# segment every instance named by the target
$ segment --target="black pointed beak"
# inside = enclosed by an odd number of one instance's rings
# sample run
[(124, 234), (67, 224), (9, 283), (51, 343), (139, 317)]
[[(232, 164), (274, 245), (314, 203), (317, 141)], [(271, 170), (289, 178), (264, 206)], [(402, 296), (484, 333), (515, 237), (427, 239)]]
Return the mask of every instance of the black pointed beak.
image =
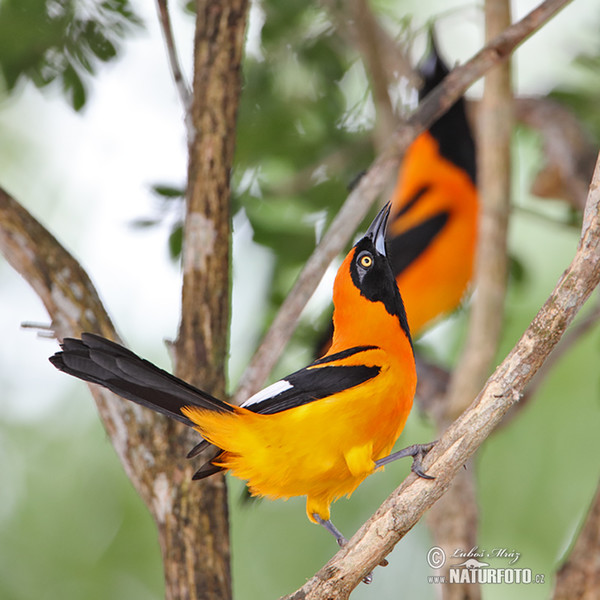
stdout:
[(364, 237), (370, 238), (378, 252), (386, 257), (385, 241), (385, 237), (388, 219), (391, 207), (391, 203), (388, 202), (379, 212), (371, 224)]

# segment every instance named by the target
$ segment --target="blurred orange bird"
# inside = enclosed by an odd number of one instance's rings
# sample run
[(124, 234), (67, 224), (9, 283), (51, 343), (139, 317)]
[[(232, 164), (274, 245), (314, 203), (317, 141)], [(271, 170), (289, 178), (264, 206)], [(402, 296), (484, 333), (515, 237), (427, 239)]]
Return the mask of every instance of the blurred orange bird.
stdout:
[[(466, 115), (462, 97), (427, 131), (418, 136), (408, 149), (402, 163), (393, 195), (388, 237), (390, 262), (402, 295), (411, 331), (415, 337), (437, 318), (452, 311), (458, 307), (472, 279), (478, 227), (478, 199), (476, 187), (476, 155), (474, 142)], [(420, 101), (442, 81), (449, 71), (440, 56), (432, 32), (431, 37), (431, 51), (419, 68), (424, 84), (419, 93)]]
[(210, 445), (214, 446), (212, 457), (193, 477), (199, 479), (225, 469), (246, 482), (251, 494), (274, 499), (305, 495), (308, 519), (324, 526), (342, 546), (346, 540), (330, 521), (330, 503), (344, 495), (349, 496), (366, 477), (388, 462), (406, 456), (413, 456), (412, 470), (422, 477), (429, 477), (421, 470), (421, 457), (433, 444), (415, 445), (390, 455), (392, 448), (402, 431), (412, 406), (416, 383), (415, 365), (411, 338), (402, 301), (386, 254), (385, 231), (390, 209), (389, 203), (379, 213), (364, 236), (349, 252), (339, 269), (334, 284), (334, 331), (332, 345), (326, 355), (300, 370), (258, 392), (238, 407), (218, 399), (162, 370), (114, 342), (86, 332), (80, 339), (65, 338), (61, 350), (49, 359), (55, 367), (78, 378), (101, 385), (126, 398), (155, 410), (196, 429), (204, 439), (188, 455), (194, 456)]
[[(390, 220), (387, 232), (388, 253), (392, 270), (401, 293), (412, 335), (417, 337), (438, 318), (455, 310), (460, 304), (472, 279), (477, 240), (478, 220), (478, 198), (476, 186), (476, 150), (465, 110), (464, 100), (460, 98), (429, 130), (419, 135), (407, 150), (399, 170), (396, 185), (392, 196)], [(439, 54), (432, 31), (430, 37), (431, 50), (421, 64), (419, 71), (424, 83), (418, 94), (420, 101), (442, 81), (449, 71)], [(332, 332), (331, 327), (317, 348), (317, 355), (322, 355), (329, 347)]]

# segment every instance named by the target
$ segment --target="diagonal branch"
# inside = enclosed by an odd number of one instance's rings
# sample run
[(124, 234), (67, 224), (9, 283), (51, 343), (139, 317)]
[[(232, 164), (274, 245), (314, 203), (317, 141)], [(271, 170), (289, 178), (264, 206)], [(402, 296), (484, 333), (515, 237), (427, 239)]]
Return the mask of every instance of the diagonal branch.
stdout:
[(349, 196), (319, 245), (312, 254), (280, 309), (243, 375), (235, 397), (236, 402), (241, 402), (263, 385), (290, 338), (304, 308), (331, 262), (341, 251), (365, 216), (377, 197), (383, 190), (397, 170), (401, 156), (412, 141), (455, 103), (475, 81), (491, 68), (504, 60), (527, 38), (568, 4), (571, 0), (546, 0), (522, 19), (509, 27), (501, 34), (495, 38), (465, 64), (454, 69), (438, 87), (432, 91), (406, 123), (391, 136), (390, 144), (377, 158)]
[[(229, 263), (229, 174), (233, 155), (235, 119), (239, 94), (239, 75), (247, 11), (247, 0), (232, 0), (228, 2), (199, 2), (196, 36), (195, 93), (192, 115), (196, 126), (191, 140), (183, 292), (182, 320), (176, 352), (177, 371), (192, 381), (206, 374), (205, 383), (213, 391), (224, 391), (224, 368), (227, 344)], [(166, 597), (223, 600), (231, 597), (227, 503), (227, 491), (222, 477), (214, 477), (202, 484), (192, 484), (193, 465), (184, 458), (197, 437), (192, 430), (135, 406), (93, 386), (92, 390), (105, 426), (128, 475), (151, 512), (158, 528), (165, 572)], [(116, 340), (116, 333), (86, 273), (47, 231), (8, 194), (0, 190), (0, 248), (14, 268), (24, 276), (45, 304), (59, 339), (90, 331)], [(199, 308), (191, 298), (197, 290), (207, 291)], [(230, 94), (223, 102), (218, 94)], [(203, 187), (208, 199), (198, 190)]]
[[(222, 577), (222, 571), (228, 568), (227, 497), (222, 479), (213, 480), (204, 485), (191, 485), (192, 465), (184, 458), (191, 446), (197, 442), (197, 436), (188, 428), (124, 401), (104, 388), (90, 385), (101, 419), (126, 473), (152, 514), (161, 534), (160, 542), (164, 560), (167, 598), (186, 597), (183, 592), (197, 576), (202, 594), (194, 596), (207, 600), (228, 599), (229, 580)], [(52, 321), (52, 327), (59, 341), (67, 336), (78, 336), (84, 331), (97, 333), (114, 340), (120, 340), (85, 270), (34, 217), (4, 190), (0, 189), (0, 251), (15, 270), (23, 276), (43, 302)], [(218, 556), (214, 548), (225, 545), (227, 551)], [(185, 545), (176, 544), (181, 537), (185, 538)]]
[(114, 339), (116, 335), (115, 329), (90, 278), (69, 252), (22, 206), (11, 196), (4, 189), (0, 188), (0, 250), (10, 265), (28, 281), (44, 304), (53, 321), (53, 329), (59, 339), (67, 335), (75, 335), (83, 330), (96, 331)]
[(600, 160), (599, 156), (588, 197), (580, 242), (572, 262), (560, 278), (555, 288), (519, 341), (489, 379), (473, 403), (447, 430), (423, 463), (427, 472), (435, 476), (435, 480), (425, 480), (412, 474), (393, 492), (373, 516), (342, 549), (312, 578), (294, 594), (287, 596), (285, 600), (314, 600), (333, 597), (343, 599), (359, 584), (363, 577), (378, 565), (400, 540), (418, 521), (426, 510), (444, 494), (461, 468), (500, 422), (509, 409), (518, 401), (525, 387), (547, 358), (576, 314), (600, 281)]
[[(78, 335), (83, 331), (97, 332), (111, 339), (119, 340), (115, 329), (90, 278), (81, 266), (73, 257), (32, 215), (4, 190), (0, 188), (0, 251), (9, 263), (32, 287), (43, 303), (52, 321), (52, 328), (58, 339)], [(123, 421), (135, 423), (135, 415), (133, 411), (109, 392), (98, 392), (95, 396), (98, 409), (125, 469), (135, 485), (139, 490), (140, 480), (132, 464), (128, 451), (130, 440), (129, 432), (123, 426)]]
[(522, 411), (524, 407), (528, 406), (538, 391), (541, 385), (550, 374), (559, 361), (585, 336), (593, 331), (600, 320), (600, 298), (596, 298), (595, 304), (587, 314), (575, 322), (560, 341), (550, 357), (538, 371), (525, 390), (520, 402), (518, 406), (518, 410), (513, 410), (503, 421), (501, 427), (507, 426)]

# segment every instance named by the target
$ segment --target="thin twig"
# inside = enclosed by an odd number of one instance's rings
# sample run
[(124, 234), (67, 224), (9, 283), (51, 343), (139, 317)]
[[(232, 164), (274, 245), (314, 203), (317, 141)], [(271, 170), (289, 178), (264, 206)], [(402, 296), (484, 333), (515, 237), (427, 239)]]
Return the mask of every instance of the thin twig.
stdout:
[(192, 123), (190, 113), (192, 98), (190, 87), (186, 81), (181, 68), (179, 58), (174, 39), (168, 5), (168, 0), (156, 0), (160, 25), (165, 42), (170, 68), (174, 81), (184, 112), (188, 140), (192, 139), (194, 129)]
[(515, 102), (515, 117), (522, 123), (538, 131), (543, 143), (544, 166), (536, 175), (531, 191), (534, 195), (545, 198), (558, 198), (568, 202), (579, 211), (584, 207), (589, 183), (593, 170), (596, 150), (583, 126), (569, 109), (548, 98), (540, 98), (522, 97)]
[(437, 88), (432, 91), (406, 123), (390, 137), (390, 146), (382, 152), (349, 196), (319, 245), (312, 254), (280, 309), (243, 375), (234, 398), (239, 403), (261, 387), (272, 370), (293, 332), (302, 311), (332, 260), (336, 257), (353, 234), (375, 200), (396, 172), (402, 155), (410, 143), (456, 102), (464, 93), (466, 89), (489, 69), (507, 58), (523, 41), (569, 3), (571, 0), (546, 0), (522, 19), (507, 29), (486, 46), (465, 64), (454, 69)]
[(285, 600), (314, 600), (333, 597), (344, 600), (366, 575), (380, 563), (396, 544), (418, 521), (426, 510), (444, 494), (459, 471), (499, 423), (507, 412), (519, 399), (525, 387), (549, 355), (576, 314), (600, 281), (600, 159), (599, 155), (587, 202), (580, 242), (572, 262), (560, 278), (554, 290), (516, 345), (496, 370), (472, 404), (447, 430), (424, 460), (424, 469), (436, 479), (426, 480), (411, 474), (388, 498), (373, 516), (325, 566), (301, 588)]
[(398, 121), (395, 117), (389, 91), (391, 81), (386, 70), (383, 52), (384, 42), (387, 36), (386, 32), (381, 27), (371, 9), (367, 0), (353, 0), (349, 5), (353, 19), (354, 38), (363, 58), (371, 86), (376, 113), (376, 123), (374, 131), (374, 138), (377, 150), (384, 148), (387, 143), (390, 131), (398, 125)]

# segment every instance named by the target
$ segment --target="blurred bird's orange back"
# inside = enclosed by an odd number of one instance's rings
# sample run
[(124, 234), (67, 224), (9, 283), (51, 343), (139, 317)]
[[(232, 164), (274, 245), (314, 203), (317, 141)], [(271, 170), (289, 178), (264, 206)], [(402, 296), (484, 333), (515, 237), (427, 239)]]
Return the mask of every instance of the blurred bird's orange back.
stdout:
[[(403, 298), (411, 332), (416, 336), (437, 318), (457, 308), (467, 290), (472, 277), (477, 237), (478, 201), (475, 183), (476, 174), (475, 147), (465, 112), (464, 101), (461, 99), (427, 131), (420, 135), (407, 150), (400, 169), (392, 201), (392, 210), (388, 232), (390, 258), (395, 276)], [(425, 83), (419, 94), (421, 100), (449, 73), (432, 39), (432, 51), (420, 68)]]

